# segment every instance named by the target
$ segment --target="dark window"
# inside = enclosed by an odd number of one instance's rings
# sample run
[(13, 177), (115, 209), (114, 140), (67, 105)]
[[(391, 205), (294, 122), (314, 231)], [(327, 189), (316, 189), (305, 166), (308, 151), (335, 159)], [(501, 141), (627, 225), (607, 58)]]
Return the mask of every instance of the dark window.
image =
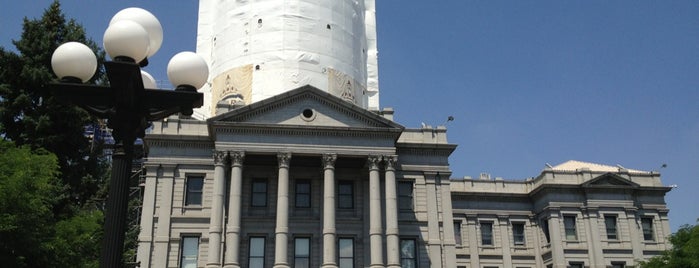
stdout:
[(264, 264), (265, 258), (265, 237), (251, 237), (249, 242), (250, 246), (249, 251), (249, 268), (263, 268), (265, 263)]
[(294, 257), (295, 255), (294, 262), (294, 268), (310, 268), (310, 238), (295, 238)]
[(649, 241), (654, 241), (655, 239), (653, 228), (653, 218), (641, 218), (641, 222), (643, 233), (644, 240)]
[(570, 262), (569, 265), (570, 268), (584, 268), (584, 263), (578, 262)]
[(311, 205), (311, 185), (310, 181), (306, 180), (297, 180), (295, 187), (295, 206), (298, 208), (309, 208)]
[(525, 242), (524, 223), (513, 223), (512, 225), (514, 245), (519, 246), (525, 245)]
[(413, 182), (409, 181), (400, 181), (398, 184), (398, 203), (399, 209), (404, 211), (413, 209)]
[(180, 258), (180, 267), (185, 268), (195, 268), (199, 266), (197, 264), (198, 260), (198, 256), (199, 236), (183, 236), (181, 241)]
[(268, 190), (267, 180), (262, 179), (258, 179), (253, 181), (252, 188), (252, 195), (251, 206), (256, 207), (263, 207), (267, 206), (267, 188)]
[(338, 208), (345, 209), (350, 209), (354, 207), (353, 199), (353, 181), (341, 180), (338, 184)]
[(611, 265), (612, 263), (612, 268), (625, 268), (626, 263), (624, 262), (612, 262)]
[(604, 217), (607, 236), (607, 239), (612, 240), (616, 240), (618, 239), (617, 230), (617, 224), (616, 220), (617, 220), (616, 216), (606, 215)]
[(577, 240), (576, 221), (576, 217), (574, 216), (564, 216), (565, 239), (573, 241)]
[(481, 239), (482, 245), (493, 245), (493, 235), (492, 230), (493, 232), (492, 226), (492, 222), (482, 222), (480, 223)]
[(457, 245), (461, 245), (462, 243), (462, 232), (461, 228), (462, 222), (460, 221), (454, 221), (454, 230), (455, 244)]
[(186, 183), (185, 202), (185, 206), (196, 205), (202, 205), (202, 201), (203, 185), (204, 180), (203, 177), (188, 177)]
[(400, 248), (401, 268), (416, 268), (417, 264), (416, 239), (400, 239)]
[(549, 230), (548, 219), (542, 219), (541, 222), (541, 227), (543, 232), (545, 236), (546, 242), (549, 243), (550, 243), (550, 234)]
[(338, 242), (339, 242), (338, 246), (339, 248), (338, 252), (339, 260), (339, 268), (354, 268), (354, 242), (352, 238), (340, 238)]

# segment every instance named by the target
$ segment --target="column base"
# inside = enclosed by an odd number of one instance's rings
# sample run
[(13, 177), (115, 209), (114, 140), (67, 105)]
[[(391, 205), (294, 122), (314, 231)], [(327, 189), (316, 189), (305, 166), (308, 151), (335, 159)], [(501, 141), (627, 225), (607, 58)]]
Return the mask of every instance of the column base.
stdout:
[(224, 264), (224, 266), (222, 267), (227, 268), (238, 268), (242, 267), (238, 264)]
[(390, 264), (385, 267), (390, 268), (401, 268), (401, 265), (399, 264), (394, 264), (392, 265)]
[(386, 267), (382, 264), (372, 264), (371, 263), (370, 268), (384, 268)]
[(324, 264), (320, 267), (325, 268), (338, 268), (338, 265), (334, 264)]

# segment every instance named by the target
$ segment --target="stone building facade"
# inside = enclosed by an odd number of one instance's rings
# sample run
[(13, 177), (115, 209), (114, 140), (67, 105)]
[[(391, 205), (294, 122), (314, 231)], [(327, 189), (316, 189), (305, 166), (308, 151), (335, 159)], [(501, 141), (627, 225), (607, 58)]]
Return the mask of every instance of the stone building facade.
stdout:
[(447, 142), (445, 127), (408, 129), (392, 121), (393, 110), (369, 111), (313, 87), (307, 86), (221, 114), (206, 121), (174, 118), (155, 123), (153, 131), (147, 137), (148, 155), (138, 255), (141, 267), (528, 267), (629, 267), (668, 248), (666, 238), (670, 233), (664, 196), (671, 188), (663, 186), (658, 173), (573, 161), (546, 168), (538, 177), (522, 181), (508, 181), (488, 177), (459, 179), (451, 178), (448, 158), (457, 146)]

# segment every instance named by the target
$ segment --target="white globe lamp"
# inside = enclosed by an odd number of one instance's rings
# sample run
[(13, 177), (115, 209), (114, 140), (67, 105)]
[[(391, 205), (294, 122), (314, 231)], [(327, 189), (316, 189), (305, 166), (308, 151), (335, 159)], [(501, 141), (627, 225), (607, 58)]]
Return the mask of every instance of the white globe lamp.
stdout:
[(147, 31), (149, 38), (149, 49), (147, 57), (151, 57), (158, 51), (162, 44), (163, 38), (163, 29), (158, 19), (151, 13), (145, 9), (134, 7), (129, 7), (118, 12), (111, 18), (110, 25), (111, 25), (119, 21), (130, 20), (139, 24)]
[(142, 70), (141, 71), (141, 75), (144, 87), (144, 88), (151, 89), (157, 89), (157, 86), (156, 81), (153, 77), (153, 76), (149, 74), (149, 73)]
[(121, 20), (110, 25), (105, 32), (103, 37), (104, 47), (106, 51), (113, 60), (122, 60), (126, 58), (130, 59), (138, 63), (145, 59), (148, 55), (150, 43), (147, 31), (139, 24), (133, 21), (127, 20)]
[(185, 89), (195, 91), (203, 86), (207, 82), (209, 71), (206, 61), (200, 56), (193, 52), (185, 51), (187, 52), (181, 52), (172, 57), (167, 66), (167, 74), (170, 81), (178, 90)]
[(94, 52), (84, 44), (76, 42), (67, 42), (57, 48), (52, 55), (51, 64), (53, 71), (59, 79), (74, 80), (71, 82), (87, 82), (94, 74), (97, 68), (97, 61)]

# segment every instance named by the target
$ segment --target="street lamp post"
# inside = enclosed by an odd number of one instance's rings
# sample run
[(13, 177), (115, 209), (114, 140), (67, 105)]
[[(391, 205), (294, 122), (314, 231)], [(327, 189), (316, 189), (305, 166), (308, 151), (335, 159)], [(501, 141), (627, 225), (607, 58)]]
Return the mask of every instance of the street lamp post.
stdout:
[(96, 117), (107, 119), (108, 125), (113, 131), (116, 147), (113, 155), (112, 172), (106, 210), (106, 215), (100, 262), (100, 267), (121, 267), (126, 226), (128, 203), (129, 180), (132, 170), (134, 143), (137, 138), (143, 138), (149, 121), (159, 120), (176, 113), (191, 115), (193, 108), (202, 107), (204, 94), (196, 92), (208, 79), (208, 67), (202, 58), (191, 52), (183, 52), (176, 55), (169, 61), (167, 73), (172, 84), (177, 86), (175, 90), (155, 89), (155, 83), (151, 76), (139, 68), (147, 64), (147, 59), (157, 51), (162, 41), (162, 29), (157, 19), (149, 12), (139, 8), (129, 8), (116, 13), (104, 34), (104, 48), (113, 60), (104, 63), (110, 86), (102, 86), (83, 84), (94, 75), (97, 65), (95, 54), (85, 45), (73, 42), (66, 43), (58, 47), (52, 57), (52, 68), (61, 81), (47, 85), (53, 95), (62, 100), (77, 105)]

